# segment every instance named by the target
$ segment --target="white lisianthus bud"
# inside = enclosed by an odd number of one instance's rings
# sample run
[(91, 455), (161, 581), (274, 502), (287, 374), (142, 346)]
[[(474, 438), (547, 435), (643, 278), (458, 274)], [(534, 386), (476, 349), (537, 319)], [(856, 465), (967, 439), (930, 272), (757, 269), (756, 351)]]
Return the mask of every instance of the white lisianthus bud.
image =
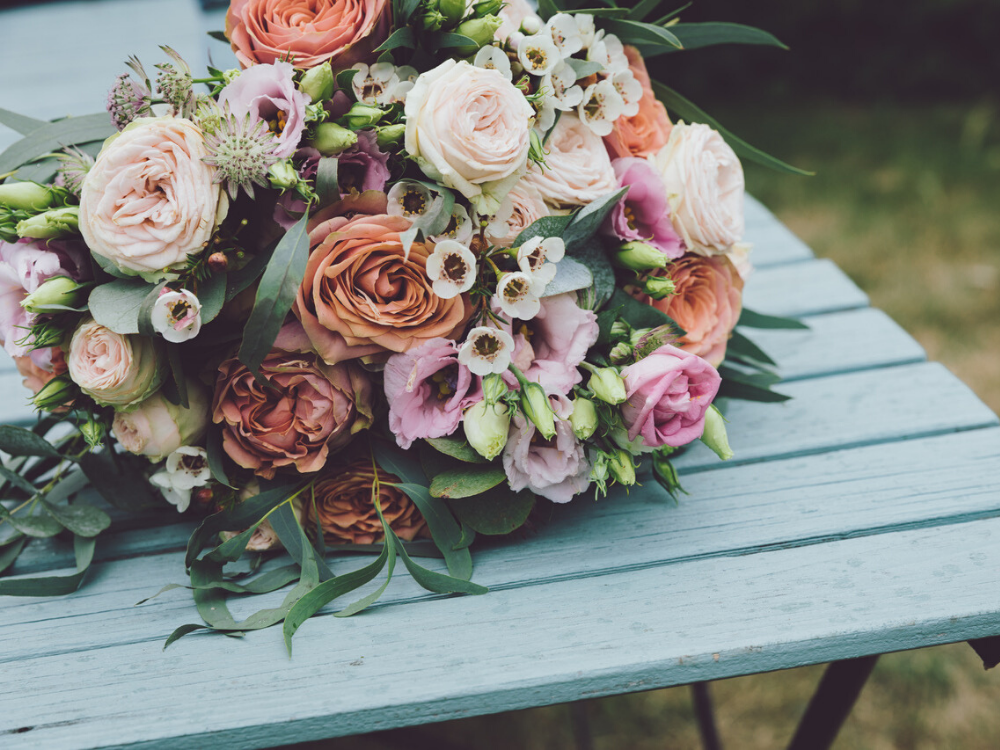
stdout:
[(546, 238), (534, 237), (519, 247), (517, 253), (517, 260), (520, 270), (531, 277), (533, 288), (536, 294), (542, 294), (545, 288), (554, 278), (557, 270), (556, 265), (565, 255), (565, 243), (560, 237), (550, 237)]
[(562, 60), (562, 56), (552, 38), (545, 33), (541, 33), (526, 38), (518, 45), (517, 52), (519, 61), (528, 73), (537, 76), (543, 76), (549, 74)]
[(204, 486), (211, 480), (211, 474), (208, 464), (207, 453), (204, 448), (193, 446), (181, 446), (167, 457), (164, 468), (150, 477), (150, 482), (159, 488), (165, 499), (177, 507), (179, 513), (186, 511), (190, 504), (191, 492), (194, 488)]
[(54, 276), (41, 283), (35, 291), (27, 295), (20, 303), (23, 308), (29, 312), (39, 314), (57, 311), (64, 307), (76, 307), (83, 299), (87, 287), (66, 276)]
[(435, 294), (442, 299), (451, 299), (471, 289), (476, 280), (476, 258), (469, 248), (454, 240), (445, 240), (436, 244), (432, 253), (426, 260), (426, 274), (433, 283), (432, 287)]
[(506, 444), (509, 431), (510, 415), (506, 406), (502, 404), (488, 404), (485, 400), (477, 403), (468, 409), (464, 414), (463, 425), (465, 436), (471, 447), (487, 460), (493, 460), (502, 452)]
[(625, 450), (619, 449), (609, 454), (609, 458), (608, 467), (613, 478), (625, 486), (633, 486), (636, 482), (635, 464), (632, 456)]
[(332, 97), (335, 89), (335, 83), (331, 66), (327, 64), (321, 64), (307, 70), (303, 75), (299, 84), (299, 90), (308, 95), (313, 103), (324, 101)]
[(591, 377), (588, 384), (589, 389), (593, 392), (596, 397), (612, 405), (620, 404), (626, 400), (626, 390), (624, 381), (616, 369), (609, 367), (593, 368)]
[(154, 330), (170, 343), (179, 343), (196, 337), (201, 329), (201, 303), (193, 293), (187, 290), (174, 291), (164, 287), (154, 304), (151, 313), (151, 322)]
[(595, 405), (591, 400), (582, 397), (578, 397), (573, 400), (573, 410), (570, 417), (570, 422), (573, 428), (574, 433), (579, 440), (588, 440), (594, 433), (598, 426), (598, 417)]
[(554, 437), (556, 432), (554, 416), (548, 397), (540, 384), (533, 382), (523, 382), (521, 385), (520, 406), (522, 413), (531, 421), (546, 440), (550, 440)]
[(659, 249), (647, 243), (637, 240), (623, 244), (619, 250), (612, 256), (612, 260), (617, 266), (640, 272), (666, 268), (670, 259)]
[(705, 425), (701, 440), (724, 461), (732, 458), (734, 454), (729, 445), (725, 424), (725, 419), (717, 407), (712, 404), (705, 413)]
[(509, 80), (512, 80), (512, 71), (510, 61), (506, 54), (497, 47), (490, 45), (481, 48), (476, 54), (474, 61), (474, 66), (479, 68), (496, 70)]
[(512, 337), (504, 331), (491, 327), (482, 326), (471, 329), (466, 340), (459, 349), (458, 358), (459, 363), (466, 366), (475, 375), (484, 376), (494, 373), (502, 373), (507, 370), (510, 363), (514, 347), (514, 343)]

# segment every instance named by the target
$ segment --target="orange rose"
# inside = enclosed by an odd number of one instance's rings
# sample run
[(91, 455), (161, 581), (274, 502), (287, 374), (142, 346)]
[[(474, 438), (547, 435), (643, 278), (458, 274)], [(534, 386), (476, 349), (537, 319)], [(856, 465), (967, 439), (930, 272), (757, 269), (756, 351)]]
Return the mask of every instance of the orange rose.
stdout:
[(386, 38), (390, 23), (388, 0), (232, 0), (226, 18), (226, 34), (241, 65), (245, 68), (258, 63), (272, 63), (278, 60), (288, 60), (297, 68), (311, 68), (324, 63), (332, 63), (335, 69), (345, 69), (358, 62), (369, 61), (375, 48)]
[[(376, 215), (335, 216), (313, 225), (310, 234), (312, 248), (303, 281), (293, 308), (314, 348), (329, 365), (359, 357), (383, 359), (391, 352), (403, 352), (431, 338), (451, 337), (465, 325), (470, 311), (466, 297), (443, 299), (434, 294), (425, 270), (430, 251), (423, 243), (413, 243), (406, 259), (399, 235), (411, 226), (407, 219), (382, 213)], [(386, 196), (380, 195), (381, 205), (384, 211)]]
[(675, 293), (660, 301), (646, 297), (642, 299), (668, 315), (687, 332), (675, 345), (700, 357), (717, 367), (724, 360), (729, 336), (741, 314), (743, 281), (736, 269), (725, 256), (706, 257), (688, 253), (657, 274), (671, 278), (675, 284)]
[(30, 356), (17, 356), (13, 358), (16, 367), (23, 378), (23, 385), (30, 390), (33, 394), (37, 394), (46, 384), (56, 377), (67, 372), (68, 368), (62, 350), (58, 347), (51, 347), (50, 369), (41, 368)]
[(637, 157), (646, 157), (657, 153), (667, 142), (672, 126), (663, 104), (657, 100), (651, 86), (650, 78), (641, 55), (635, 47), (625, 46), (625, 52), (633, 74), (643, 87), (643, 94), (639, 103), (639, 112), (631, 117), (622, 116), (615, 123), (611, 134), (604, 137), (604, 143), (612, 159), (632, 156)]
[[(375, 475), (370, 462), (361, 461), (333, 469), (315, 484), (315, 509), (310, 498), (306, 502), (307, 528), (315, 528), (317, 517), (324, 533), (325, 541), (332, 544), (345, 543), (370, 544), (384, 540), (383, 529), (372, 500), (372, 488)], [(400, 481), (396, 477), (379, 469), (379, 502), (383, 515), (393, 531), (401, 539), (410, 541), (420, 534), (427, 536), (425, 521), (411, 500), (401, 491), (387, 484)]]

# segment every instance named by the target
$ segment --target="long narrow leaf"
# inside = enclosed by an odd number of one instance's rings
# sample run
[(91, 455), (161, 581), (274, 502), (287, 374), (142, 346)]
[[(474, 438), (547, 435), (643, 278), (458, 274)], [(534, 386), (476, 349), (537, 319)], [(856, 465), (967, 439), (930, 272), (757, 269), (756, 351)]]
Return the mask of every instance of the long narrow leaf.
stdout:
[(0, 595), (15, 596), (58, 596), (65, 595), (77, 590), (88, 570), (93, 558), (95, 547), (95, 540), (91, 538), (85, 538), (77, 536), (74, 540), (74, 544), (77, 572), (67, 576), (55, 576), (30, 578), (0, 579)]
[(787, 50), (787, 46), (770, 33), (754, 27), (731, 23), (708, 22), (710, 23), (678, 23), (669, 28), (687, 50), (725, 44), (735, 44), (772, 46)]
[(107, 113), (100, 113), (81, 117), (74, 117), (43, 125), (10, 146), (0, 156), (0, 175), (9, 172), (45, 154), (72, 145), (89, 142), (103, 140), (116, 132)]
[(767, 315), (759, 313), (744, 307), (736, 326), (745, 326), (754, 328), (765, 329), (809, 330), (809, 326), (798, 320), (791, 318)]
[(17, 132), (25, 136), (30, 134), (39, 128), (48, 124), (47, 121), (33, 118), (16, 113), (6, 109), (0, 108), (0, 123)]
[(449, 572), (454, 576), (468, 581), (471, 577), (473, 568), (471, 556), (468, 545), (462, 546), (464, 541), (461, 527), (443, 501), (433, 498), (426, 487), (405, 483), (396, 486), (410, 497), (427, 523), (435, 543), (444, 556)]

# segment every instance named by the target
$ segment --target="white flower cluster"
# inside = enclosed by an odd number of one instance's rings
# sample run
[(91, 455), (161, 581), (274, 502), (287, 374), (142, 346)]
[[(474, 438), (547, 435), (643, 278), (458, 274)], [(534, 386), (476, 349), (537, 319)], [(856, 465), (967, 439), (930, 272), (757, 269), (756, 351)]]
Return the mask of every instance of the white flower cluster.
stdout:
[(405, 102), (406, 95), (413, 86), (419, 72), (411, 66), (398, 66), (385, 62), (379, 62), (370, 66), (363, 63), (354, 64), (353, 69), (357, 71), (351, 81), (354, 93), (358, 101), (373, 106), (383, 106)]

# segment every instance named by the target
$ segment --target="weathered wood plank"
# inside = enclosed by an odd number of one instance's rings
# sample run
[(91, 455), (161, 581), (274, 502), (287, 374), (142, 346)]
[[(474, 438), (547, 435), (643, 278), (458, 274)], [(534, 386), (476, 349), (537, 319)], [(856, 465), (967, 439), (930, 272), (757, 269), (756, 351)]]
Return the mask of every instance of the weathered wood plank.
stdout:
[(748, 194), (745, 199), (745, 240), (754, 246), (750, 257), (755, 266), (760, 268), (812, 259), (814, 255), (807, 245), (776, 219), (772, 213), (758, 201)]
[[(296, 655), (290, 662), (272, 633), (252, 633), (243, 641), (193, 638), (182, 646), (184, 658), (161, 653), (158, 644), (125, 644), (95, 652), (26, 659), (5, 665), (0, 675), (0, 732), (6, 748), (87, 748), (136, 742), (141, 747), (260, 747), (731, 676), (999, 634), (1000, 620), (994, 585), (1000, 565), (1000, 518), (735, 557), (690, 560), (679, 564), (493, 592), (489, 596), (414, 603), (393, 611), (390, 625), (376, 613), (345, 620), (322, 618), (306, 623), (296, 639)], [(326, 690), (302, 690), (320, 675)]]
[(759, 269), (750, 278), (745, 289), (744, 304), (755, 311), (771, 314), (798, 317), (864, 307), (868, 305), (868, 298), (831, 260), (821, 259)]

